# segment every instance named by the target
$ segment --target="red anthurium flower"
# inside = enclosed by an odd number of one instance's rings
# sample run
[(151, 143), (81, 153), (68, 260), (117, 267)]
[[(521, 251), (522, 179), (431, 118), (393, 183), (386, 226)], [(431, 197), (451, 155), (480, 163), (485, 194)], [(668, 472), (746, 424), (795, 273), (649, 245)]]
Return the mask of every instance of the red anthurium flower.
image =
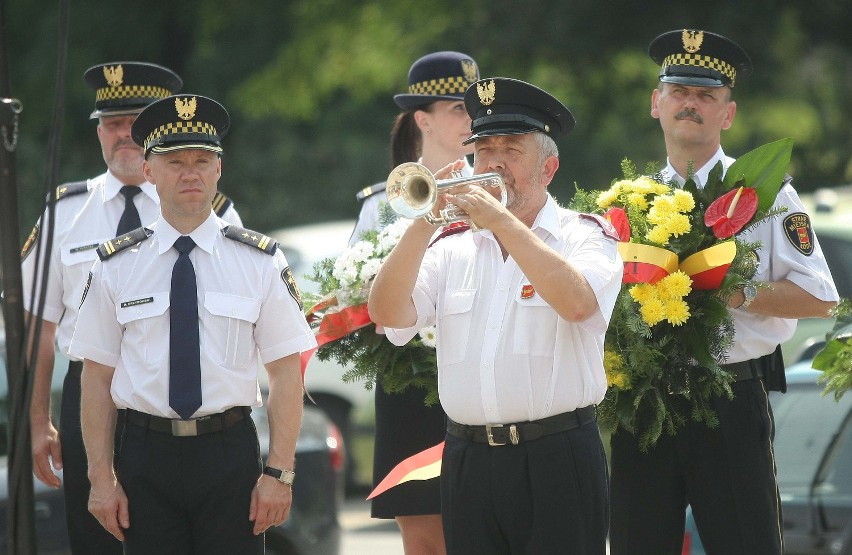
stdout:
[(621, 208), (614, 207), (609, 209), (604, 215), (605, 218), (613, 224), (619, 236), (619, 240), (623, 242), (628, 242), (630, 239), (631, 233), (629, 221), (625, 211)]
[(750, 222), (757, 210), (758, 202), (757, 192), (754, 188), (740, 187), (726, 193), (714, 201), (705, 212), (705, 226), (713, 228), (714, 235), (719, 239), (726, 239), (737, 233)]

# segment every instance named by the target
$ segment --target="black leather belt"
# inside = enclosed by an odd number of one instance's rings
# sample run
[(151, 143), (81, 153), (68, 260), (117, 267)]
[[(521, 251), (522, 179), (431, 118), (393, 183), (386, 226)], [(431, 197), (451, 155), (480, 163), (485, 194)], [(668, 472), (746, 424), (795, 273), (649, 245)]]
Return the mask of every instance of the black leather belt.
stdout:
[(735, 381), (740, 381), (765, 378), (765, 371), (760, 359), (754, 359), (735, 363), (720, 365), (723, 369), (731, 373), (734, 377)]
[(538, 439), (543, 436), (576, 428), (595, 421), (596, 415), (594, 406), (589, 406), (539, 420), (510, 424), (470, 425), (460, 424), (448, 419), (447, 433), (457, 438), (479, 443), (486, 443), (492, 446), (513, 445)]
[(130, 409), (125, 409), (126, 422), (158, 432), (181, 437), (202, 435), (221, 431), (230, 427), (239, 422), (249, 415), (252, 410), (248, 407), (237, 406), (220, 413), (189, 420), (172, 419), (156, 416)]

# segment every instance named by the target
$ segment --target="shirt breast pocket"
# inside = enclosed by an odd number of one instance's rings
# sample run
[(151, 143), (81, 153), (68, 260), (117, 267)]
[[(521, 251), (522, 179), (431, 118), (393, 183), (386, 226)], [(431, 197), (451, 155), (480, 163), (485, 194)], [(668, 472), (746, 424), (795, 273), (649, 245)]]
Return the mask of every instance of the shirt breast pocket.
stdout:
[(515, 297), (515, 322), (513, 344), (513, 354), (553, 357), (554, 353), (558, 313), (549, 304), (536, 293), (528, 298), (523, 298), (526, 294), (523, 284)]
[(204, 307), (211, 316), (209, 328), (205, 333), (205, 338), (209, 340), (208, 345), (201, 348), (209, 348), (209, 353), (224, 366), (241, 369), (247, 367), (256, 349), (256, 344), (253, 337), (254, 325), (259, 315), (262, 300), (230, 294), (207, 292), (205, 296)]
[(452, 364), (460, 362), (465, 358), (472, 320), (472, 309), (476, 291), (471, 289), (449, 291), (442, 306), (438, 323), (439, 337), (439, 348), (437, 353), (440, 364)]
[(156, 364), (162, 361), (167, 355), (169, 351), (169, 325), (167, 313), (169, 306), (169, 292), (159, 293), (140, 293), (133, 296), (119, 299), (117, 305), (117, 319), (120, 324), (125, 327), (125, 337), (121, 349), (132, 359), (146, 365)]
[(68, 244), (63, 245), (60, 256), (63, 266), (69, 267), (79, 264), (85, 264), (88, 266), (87, 271), (93, 264), (98, 257), (97, 250), (99, 243), (90, 241)]

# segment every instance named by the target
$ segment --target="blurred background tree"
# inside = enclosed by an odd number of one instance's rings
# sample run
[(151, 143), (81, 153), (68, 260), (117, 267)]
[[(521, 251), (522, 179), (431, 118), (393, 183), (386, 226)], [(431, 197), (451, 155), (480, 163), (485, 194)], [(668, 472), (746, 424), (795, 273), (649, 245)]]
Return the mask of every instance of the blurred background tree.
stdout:
[[(746, 2), (587, 0), (490, 1), (462, 0), (195, 0), (142, 2), (79, 0), (73, 1), (61, 177), (63, 181), (91, 178), (104, 170), (93, 121), (87, 120), (95, 101), (81, 78), (86, 68), (106, 61), (141, 60), (164, 64), (184, 77), (184, 92), (202, 94), (220, 100), (231, 112), (232, 131), (225, 141), (224, 172), (219, 187), (234, 199), (247, 227), (264, 231), (297, 224), (357, 216), (356, 190), (385, 178), (389, 170), (388, 134), (397, 110), (391, 95), (405, 91), (407, 69), (417, 57), (434, 50), (461, 50), (477, 58), (483, 76), (508, 76), (530, 81), (560, 97), (577, 116), (577, 128), (560, 142), (562, 164), (550, 192), (566, 202), (577, 185), (603, 188), (619, 173), (619, 161), (627, 155), (641, 167), (649, 160), (663, 161), (664, 147), (658, 122), (649, 116), (651, 91), (657, 82), (657, 68), (645, 53), (648, 43), (661, 32), (685, 27), (711, 30), (732, 38), (749, 52), (756, 68), (752, 76), (738, 81), (734, 96), (739, 106), (734, 126), (722, 136), (726, 152), (734, 157), (763, 143), (789, 136), (796, 140), (791, 172), (800, 192), (852, 182), (852, 101), (852, 40), (847, 28), (852, 19), (852, 3), (847, 0), (754, 0)], [(40, 214), (51, 102), (56, 76), (57, 4), (34, 0), (17, 0), (8, 6), (11, 90), (24, 103), (18, 156), (22, 235)]]

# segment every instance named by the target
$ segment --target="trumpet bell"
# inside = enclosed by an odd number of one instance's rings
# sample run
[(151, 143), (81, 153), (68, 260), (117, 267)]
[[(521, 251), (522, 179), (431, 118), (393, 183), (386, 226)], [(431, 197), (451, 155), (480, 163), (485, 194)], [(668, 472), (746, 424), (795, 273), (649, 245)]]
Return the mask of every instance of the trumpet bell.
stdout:
[(426, 167), (418, 163), (411, 162), (398, 165), (390, 174), (387, 182), (386, 191), (389, 205), (398, 215), (412, 219), (420, 218), (431, 211), (437, 199), (437, 189), (433, 175)]
[(446, 192), (456, 188), (476, 186), (485, 187), (498, 187), (501, 192), (501, 202), (505, 207), (507, 200), (506, 188), (500, 175), (496, 173), (479, 174), (468, 177), (455, 177), (451, 179), (437, 180), (428, 168), (419, 163), (407, 162), (396, 167), (390, 174), (387, 181), (386, 190), (389, 206), (400, 216), (412, 219), (423, 218), (433, 225), (445, 225), (460, 221), (470, 221), (469, 215), (451, 203), (439, 211), (438, 217), (432, 214), (440, 192)]

